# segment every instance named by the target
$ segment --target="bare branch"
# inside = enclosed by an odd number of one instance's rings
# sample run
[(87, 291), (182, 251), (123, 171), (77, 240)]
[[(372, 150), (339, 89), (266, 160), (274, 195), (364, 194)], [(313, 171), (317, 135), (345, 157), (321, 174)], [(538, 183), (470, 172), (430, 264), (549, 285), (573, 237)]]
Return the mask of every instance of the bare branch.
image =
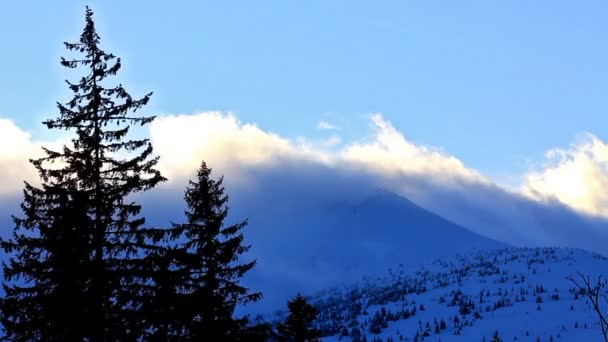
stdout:
[[(587, 298), (591, 303), (599, 319), (602, 334), (605, 342), (608, 342), (608, 321), (601, 308), (600, 303), (600, 293), (605, 284), (605, 280), (602, 279), (601, 274), (597, 279), (596, 285), (592, 285), (590, 277), (585, 275), (580, 272), (577, 272), (578, 280), (571, 276), (567, 276), (566, 279), (573, 283), (578, 289), (582, 291)], [(602, 297), (608, 305), (608, 298), (604, 294)]]

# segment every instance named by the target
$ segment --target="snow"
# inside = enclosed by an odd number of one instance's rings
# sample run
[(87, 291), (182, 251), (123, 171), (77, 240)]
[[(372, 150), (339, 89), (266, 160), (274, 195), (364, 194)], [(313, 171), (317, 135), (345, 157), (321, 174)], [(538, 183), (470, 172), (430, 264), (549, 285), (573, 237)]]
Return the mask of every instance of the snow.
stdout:
[[(483, 251), (464, 254), (451, 260), (436, 260), (413, 273), (396, 269), (381, 277), (366, 280), (352, 286), (327, 290), (312, 297), (312, 301), (322, 310), (318, 322), (321, 327), (336, 324), (338, 332), (351, 323), (346, 308), (353, 303), (361, 303), (363, 312), (355, 317), (361, 331), (370, 342), (377, 336), (386, 341), (389, 336), (395, 340), (414, 341), (415, 334), (423, 335), (425, 330), (429, 330), (429, 336), (417, 340), (438, 341), (476, 341), (491, 340), (493, 332), (497, 330), (504, 341), (548, 341), (552, 338), (556, 341), (598, 341), (602, 339), (596, 316), (583, 294), (576, 297), (574, 285), (565, 277), (580, 272), (594, 277), (606, 269), (608, 262), (606, 258), (580, 250), (552, 248), (518, 249), (509, 248), (492, 251)], [(376, 334), (371, 333), (369, 321), (383, 308), (388, 312), (395, 313), (405, 308), (409, 310), (416, 307), (416, 314), (406, 319), (401, 316)], [(474, 306), (470, 313), (459, 314), (459, 304), (449, 305), (457, 291), (465, 303), (470, 299)], [(353, 341), (351, 337), (335, 335), (324, 337), (324, 341)], [(435, 334), (435, 321), (445, 320), (447, 328)], [(424, 287), (426, 291), (407, 293), (410, 289)], [(495, 307), (500, 301), (507, 304), (503, 307)], [(455, 315), (459, 320), (459, 324), (454, 323)], [(542, 303), (537, 303), (537, 297), (542, 298)], [(542, 287), (545, 291), (535, 294)], [(475, 319), (475, 312), (481, 315)], [(439, 301), (442, 296), (446, 302)]]

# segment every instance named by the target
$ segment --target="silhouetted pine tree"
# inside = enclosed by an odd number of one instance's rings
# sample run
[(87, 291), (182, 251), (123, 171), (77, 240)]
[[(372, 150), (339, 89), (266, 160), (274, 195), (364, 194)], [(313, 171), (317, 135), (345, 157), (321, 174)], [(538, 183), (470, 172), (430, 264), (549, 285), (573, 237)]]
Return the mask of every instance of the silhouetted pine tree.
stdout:
[(195, 341), (204, 340), (213, 336), (217, 341), (232, 341), (243, 340), (248, 333), (246, 328), (247, 320), (234, 318), (233, 314), (237, 305), (259, 300), (262, 293), (254, 293), (239, 283), (241, 278), (254, 267), (255, 261), (239, 263), (239, 259), (249, 248), (245, 243), (241, 229), (246, 226), (247, 220), (227, 227), (224, 222), (228, 214), (228, 196), (224, 194), (223, 177), (217, 180), (211, 179), (211, 169), (207, 167), (206, 163), (202, 162), (195, 181), (190, 181), (184, 196), (188, 208), (185, 213), (188, 222), (181, 224), (174, 224), (170, 232), (175, 236), (180, 234), (179, 245), (174, 249), (176, 267), (173, 274), (182, 276), (177, 285), (171, 287), (180, 289), (182, 295), (177, 311), (190, 315), (183, 330), (188, 331), (188, 337)]
[(503, 340), (500, 336), (497, 330), (496, 330), (493, 335), (492, 338), (491, 342), (502, 342)]
[(180, 293), (179, 286), (179, 281), (184, 278), (177, 274), (170, 246), (164, 248), (160, 247), (157, 251), (147, 254), (146, 261), (154, 267), (151, 270), (150, 283), (146, 286), (147, 290), (141, 290), (145, 297), (150, 299), (143, 302), (140, 308), (140, 316), (146, 318), (146, 326), (144, 340), (151, 341), (180, 341), (180, 337), (184, 338), (189, 335), (184, 330), (185, 323), (190, 322), (190, 317), (180, 310), (182, 298), (185, 297)]
[[(77, 43), (64, 43), (67, 49), (81, 55), (73, 59), (62, 59), (61, 64), (68, 68), (81, 68), (83, 75), (76, 84), (66, 81), (74, 96), (68, 103), (58, 105), (59, 117), (43, 122), (50, 129), (60, 129), (75, 132), (71, 146), (64, 146), (60, 152), (44, 149), (46, 157), (32, 161), (41, 176), (42, 184), (39, 188), (26, 183), (22, 208), (25, 218), (15, 218), (16, 226), (12, 238), (1, 242), (3, 249), (12, 255), (9, 263), (4, 265), (6, 295), (0, 303), (0, 312), (6, 336), (14, 340), (83, 340), (66, 336), (87, 336), (89, 341), (112, 341), (131, 340), (142, 335), (141, 304), (150, 300), (141, 289), (150, 282), (152, 264), (144, 257), (165, 232), (142, 228), (145, 219), (137, 217), (142, 207), (126, 198), (135, 192), (148, 190), (165, 179), (154, 169), (158, 159), (152, 156), (152, 146), (147, 139), (127, 140), (130, 125), (146, 125), (154, 118), (137, 116), (135, 112), (148, 103), (151, 93), (140, 99), (133, 99), (122, 86), (106, 87), (108, 78), (116, 74), (121, 66), (120, 59), (100, 49), (100, 39), (95, 30), (92, 11), (87, 7), (85, 27)], [(62, 314), (55, 315), (58, 303), (73, 320), (64, 319)]]
[[(57, 178), (54, 183), (44, 181), (41, 189), (25, 183), (24, 200), (21, 206), (25, 218), (14, 217), (15, 228), (11, 239), (2, 240), (2, 249), (12, 255), (8, 263), (3, 264), (3, 270), (6, 281), (3, 285), (5, 294), (0, 303), (0, 319), (4, 327), (3, 339), (23, 341), (81, 341), (86, 332), (81, 324), (86, 314), (85, 302), (83, 292), (86, 285), (85, 271), (88, 265), (90, 251), (86, 234), (81, 232), (88, 227), (89, 219), (84, 209), (80, 206), (79, 193), (74, 190), (74, 181)], [(42, 159), (32, 161), (44, 179), (49, 171), (40, 167)]]
[(238, 340), (245, 342), (268, 342), (272, 335), (272, 325), (269, 323), (258, 323), (253, 325), (249, 326), (241, 332)]
[(306, 298), (300, 294), (297, 294), (293, 299), (288, 302), (289, 314), (285, 321), (277, 326), (277, 336), (279, 341), (284, 342), (315, 342), (320, 341), (320, 333), (317, 329), (313, 327), (313, 323), (318, 314), (318, 310), (308, 302)]

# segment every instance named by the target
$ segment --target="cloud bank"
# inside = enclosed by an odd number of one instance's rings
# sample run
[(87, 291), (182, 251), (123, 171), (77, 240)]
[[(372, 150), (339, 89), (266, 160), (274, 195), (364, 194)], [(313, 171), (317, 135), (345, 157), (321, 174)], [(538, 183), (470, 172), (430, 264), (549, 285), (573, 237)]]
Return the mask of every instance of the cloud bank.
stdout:
[(483, 183), (489, 182), (477, 172), (464, 166), (462, 162), (436, 148), (411, 143), (387, 121), (379, 114), (370, 115), (370, 121), (374, 134), (371, 139), (351, 143), (336, 151), (330, 151), (324, 147), (338, 145), (341, 141), (338, 136), (333, 136), (317, 144), (304, 138), (291, 140), (264, 130), (251, 123), (241, 123), (234, 115), (217, 112), (208, 112), (194, 115), (169, 115), (158, 118), (151, 126), (150, 135), (157, 153), (161, 156), (161, 168), (170, 178), (174, 177), (178, 178), (191, 173), (203, 158), (224, 174), (246, 178), (247, 167), (260, 166), (275, 166), (287, 160), (294, 161), (314, 162), (331, 167), (349, 167), (362, 169), (382, 175), (393, 175), (403, 173), (415, 175), (425, 175), (439, 182), (446, 184), (460, 180), (467, 180)]
[[(308, 192), (297, 195), (315, 199), (316, 203), (328, 203), (330, 192), (323, 189), (332, 188), (337, 178), (360, 178), (349, 185), (333, 190), (342, 192), (349, 187), (389, 189), (442, 216), (466, 227), (479, 234), (515, 245), (560, 245), (586, 248), (602, 252), (608, 252), (599, 236), (608, 232), (608, 228), (602, 218), (595, 219), (587, 214), (608, 216), (603, 210), (601, 185), (608, 174), (603, 166), (606, 145), (595, 137), (564, 151), (558, 150), (548, 153), (549, 158), (560, 157), (557, 161), (523, 176), (524, 184), (520, 193), (506, 190), (453, 156), (438, 148), (413, 143), (379, 114), (370, 115), (371, 135), (367, 138), (344, 144), (338, 149), (329, 149), (327, 145), (303, 138), (289, 139), (265, 130), (253, 124), (240, 122), (237, 117), (229, 113), (209, 112), (193, 115), (167, 115), (154, 122), (151, 127), (151, 138), (161, 158), (161, 170), (178, 184), (195, 170), (203, 158), (219, 173), (226, 175), (227, 181), (237, 192), (248, 186), (268, 196), (263, 200), (270, 201), (283, 189), (277, 188), (267, 193), (269, 184), (263, 182), (266, 172), (272, 172), (274, 181), (283, 177), (286, 190), (307, 182)], [(567, 187), (573, 180), (581, 185)], [(323, 193), (325, 197), (315, 196), (314, 192)], [(573, 191), (584, 191), (575, 197)]]
[[(204, 112), (191, 115), (163, 115), (150, 125), (150, 136), (157, 154), (161, 156), (159, 167), (176, 188), (182, 185), (204, 159), (232, 185), (242, 187), (259, 187), (254, 169), (279, 169), (288, 165), (312, 165), (335, 170), (339, 173), (355, 173), (366, 176), (368, 183), (397, 192), (452, 220), (465, 225), (481, 234), (513, 243), (525, 241), (541, 241), (551, 236), (523, 226), (531, 223), (512, 219), (522, 215), (517, 203), (523, 202), (542, 207), (558, 207), (607, 218), (608, 215), (608, 163), (608, 145), (589, 133), (567, 149), (553, 149), (547, 153), (547, 159), (542, 166), (523, 176), (521, 189), (517, 194), (506, 190), (453, 156), (438, 148), (412, 143), (380, 114), (370, 114), (371, 136), (344, 144), (338, 134), (319, 141), (302, 138), (290, 139), (265, 130), (252, 123), (243, 123), (232, 113)], [(37, 180), (36, 173), (26, 159), (40, 155), (40, 145), (59, 147), (62, 142), (39, 142), (8, 119), (0, 119), (0, 197), (20, 192), (23, 180)], [(317, 127), (334, 131), (336, 126), (321, 120)], [(469, 206), (469, 210), (457, 211), (464, 203)], [(497, 222), (517, 222), (497, 226)], [(503, 207), (497, 208), (492, 202), (499, 203)]]

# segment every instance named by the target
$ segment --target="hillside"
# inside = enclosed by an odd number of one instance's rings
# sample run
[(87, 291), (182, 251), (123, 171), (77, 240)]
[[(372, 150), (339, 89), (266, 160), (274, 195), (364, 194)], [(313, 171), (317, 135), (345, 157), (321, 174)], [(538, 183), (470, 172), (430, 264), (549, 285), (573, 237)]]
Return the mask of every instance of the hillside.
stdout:
[(585, 297), (565, 277), (580, 271), (593, 277), (608, 268), (608, 258), (580, 250), (549, 248), (525, 249), (508, 248), (492, 251), (465, 253), (453, 259), (435, 260), (413, 272), (406, 271), (398, 267), (389, 271), (382, 277), (368, 278), (353, 285), (330, 289), (318, 293), (311, 298), (320, 310), (318, 324), (324, 334), (324, 341), (371, 341), (431, 341), (490, 341), (493, 332), (497, 330), (504, 341), (599, 341), (601, 337), (596, 317)]

